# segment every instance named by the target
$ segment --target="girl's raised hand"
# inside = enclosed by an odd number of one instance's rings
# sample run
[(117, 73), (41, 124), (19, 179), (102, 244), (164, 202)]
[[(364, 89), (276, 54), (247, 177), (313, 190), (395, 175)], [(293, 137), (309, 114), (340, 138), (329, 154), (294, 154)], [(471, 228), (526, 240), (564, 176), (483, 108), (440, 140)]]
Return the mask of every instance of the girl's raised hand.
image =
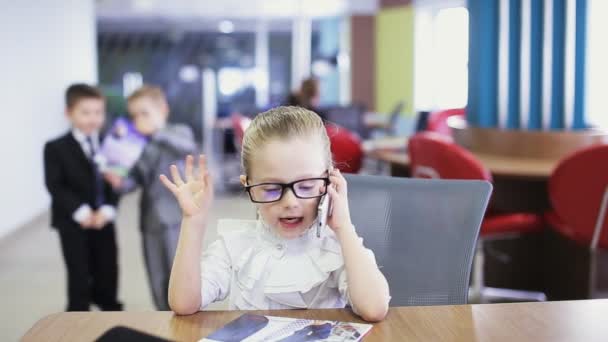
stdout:
[(328, 193), (331, 199), (332, 212), (330, 217), (328, 219), (328, 224), (330, 228), (337, 232), (343, 229), (348, 229), (352, 226), (348, 204), (347, 189), (347, 184), (346, 180), (338, 169), (332, 169), (329, 174), (330, 182), (331, 183), (328, 189)]
[(170, 170), (173, 182), (164, 174), (160, 176), (161, 183), (174, 194), (182, 210), (184, 217), (206, 216), (213, 199), (213, 182), (207, 168), (205, 155), (200, 155), (199, 160), (199, 170), (194, 175), (193, 156), (187, 155), (185, 165), (185, 183), (181, 177), (178, 169), (175, 165), (171, 165)]

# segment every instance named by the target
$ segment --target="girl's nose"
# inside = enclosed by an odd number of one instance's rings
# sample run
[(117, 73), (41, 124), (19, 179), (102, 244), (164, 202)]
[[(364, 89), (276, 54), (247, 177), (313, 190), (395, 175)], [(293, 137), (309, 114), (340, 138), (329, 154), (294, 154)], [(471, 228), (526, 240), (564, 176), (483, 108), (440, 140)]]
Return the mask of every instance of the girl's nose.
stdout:
[(287, 207), (294, 207), (298, 205), (298, 199), (293, 192), (292, 189), (287, 188), (285, 191), (281, 200), (282, 204)]

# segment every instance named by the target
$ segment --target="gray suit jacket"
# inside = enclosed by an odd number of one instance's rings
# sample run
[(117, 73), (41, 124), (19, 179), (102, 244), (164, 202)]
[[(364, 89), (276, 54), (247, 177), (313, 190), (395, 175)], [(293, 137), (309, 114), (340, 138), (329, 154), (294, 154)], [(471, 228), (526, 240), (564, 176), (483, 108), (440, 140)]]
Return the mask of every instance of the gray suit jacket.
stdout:
[(142, 231), (161, 231), (168, 226), (177, 225), (181, 220), (181, 210), (177, 201), (169, 190), (165, 188), (158, 178), (160, 174), (170, 175), (169, 168), (171, 164), (176, 164), (182, 173), (185, 156), (189, 154), (195, 154), (197, 150), (192, 131), (188, 126), (177, 124), (168, 124), (163, 129), (152, 136), (143, 151), (139, 159), (130, 171), (127, 179), (123, 184), (123, 192), (133, 191), (138, 185), (142, 187), (142, 193), (140, 205), (140, 223)]

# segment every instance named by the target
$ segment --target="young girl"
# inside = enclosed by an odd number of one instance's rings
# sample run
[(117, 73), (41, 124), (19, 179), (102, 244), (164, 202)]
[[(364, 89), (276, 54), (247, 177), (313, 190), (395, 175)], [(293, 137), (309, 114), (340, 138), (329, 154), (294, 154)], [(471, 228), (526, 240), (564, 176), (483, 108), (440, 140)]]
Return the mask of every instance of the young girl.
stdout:
[[(192, 155), (186, 158), (185, 177), (184, 181), (175, 166), (171, 167), (172, 182), (164, 175), (160, 176), (161, 181), (175, 196), (184, 212), (178, 245), (170, 278), (169, 293), (169, 305), (176, 314), (192, 314), (213, 302), (229, 298), (230, 309), (257, 310), (307, 308), (343, 308), (348, 304), (366, 321), (380, 321), (386, 316), (390, 297), (387, 281), (377, 267), (373, 253), (364, 247), (350, 219), (347, 196), (347, 183), (338, 170), (333, 169), (329, 140), (322, 121), (314, 112), (297, 107), (279, 107), (257, 115), (245, 133), (242, 150), (242, 164), (245, 174), (241, 176), (241, 182), (258, 209), (259, 219), (230, 229), (218, 228), (220, 239), (215, 241), (201, 257), (201, 247), (206, 228), (208, 212), (213, 200), (213, 184), (203, 156), (199, 157), (199, 171), (194, 176)], [(330, 196), (333, 210), (319, 237), (315, 226), (319, 201), (326, 195)]]

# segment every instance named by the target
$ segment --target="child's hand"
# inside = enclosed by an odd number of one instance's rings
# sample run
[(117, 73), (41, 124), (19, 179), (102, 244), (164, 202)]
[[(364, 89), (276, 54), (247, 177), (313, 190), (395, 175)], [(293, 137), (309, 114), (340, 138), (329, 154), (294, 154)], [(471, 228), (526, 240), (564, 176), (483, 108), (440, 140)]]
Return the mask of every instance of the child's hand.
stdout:
[(331, 199), (332, 212), (328, 219), (328, 224), (330, 228), (337, 232), (343, 229), (347, 229), (352, 226), (348, 204), (347, 191), (347, 182), (338, 169), (334, 169), (330, 171), (329, 179), (331, 183), (328, 189), (328, 193)]
[(90, 214), (89, 217), (84, 220), (79, 222), (80, 225), (82, 229), (89, 229), (93, 228), (94, 224), (94, 214)]
[(124, 179), (120, 176), (110, 171), (108, 171), (103, 173), (104, 179), (113, 187), (111, 188), (117, 189), (121, 188), (123, 180)]
[(95, 229), (100, 230), (106, 226), (106, 225), (109, 221), (107, 217), (100, 211), (96, 211), (92, 216), (92, 226), (91, 228)]
[(185, 174), (186, 182), (183, 181), (176, 166), (172, 164), (170, 169), (173, 181), (172, 183), (164, 174), (159, 177), (162, 182), (174, 195), (178, 201), (183, 213), (184, 217), (205, 216), (213, 200), (213, 184), (212, 179), (206, 167), (206, 159), (204, 155), (199, 156), (199, 170), (195, 176), (193, 172), (193, 157), (189, 154), (186, 159), (185, 168)]

